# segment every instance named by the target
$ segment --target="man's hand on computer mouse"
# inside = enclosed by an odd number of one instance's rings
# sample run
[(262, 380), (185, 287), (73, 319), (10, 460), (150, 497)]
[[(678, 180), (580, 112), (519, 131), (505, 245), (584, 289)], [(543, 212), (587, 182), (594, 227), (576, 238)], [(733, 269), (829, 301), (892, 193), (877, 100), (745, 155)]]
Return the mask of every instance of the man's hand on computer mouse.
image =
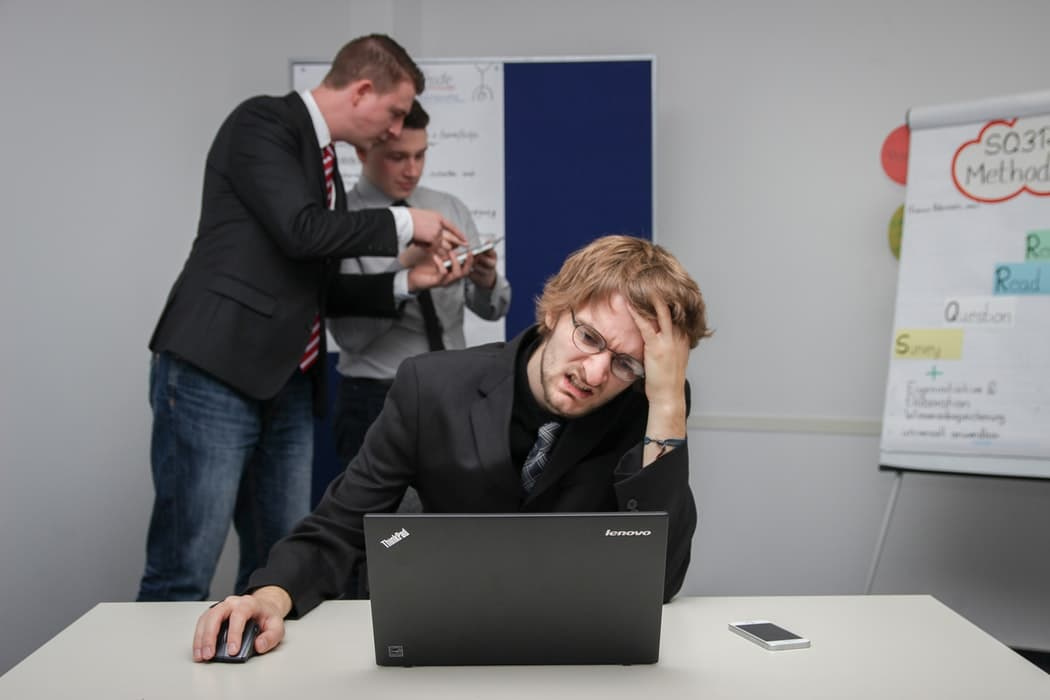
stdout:
[(193, 641), (193, 660), (199, 662), (213, 660), (216, 652), (215, 645), (223, 621), (229, 619), (228, 643), (228, 654), (235, 654), (239, 651), (246, 624), (253, 619), (261, 630), (255, 640), (255, 651), (260, 654), (268, 652), (279, 644), (284, 635), (284, 618), (291, 609), (291, 600), (286, 591), (276, 586), (266, 586), (244, 596), (230, 596), (205, 611), (197, 621)]

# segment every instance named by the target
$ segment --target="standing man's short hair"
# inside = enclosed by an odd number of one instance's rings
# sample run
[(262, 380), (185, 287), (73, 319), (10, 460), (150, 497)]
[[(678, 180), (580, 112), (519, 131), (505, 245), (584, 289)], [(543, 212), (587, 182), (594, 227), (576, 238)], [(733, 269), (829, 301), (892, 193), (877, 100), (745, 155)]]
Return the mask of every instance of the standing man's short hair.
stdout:
[(370, 79), (380, 93), (385, 93), (391, 90), (400, 82), (408, 80), (413, 83), (416, 94), (423, 93), (425, 86), (425, 78), (423, 73), (401, 45), (388, 36), (380, 34), (373, 34), (354, 39), (342, 47), (336, 55), (331, 67), (323, 82), (328, 88), (339, 89), (357, 80)]
[(546, 325), (546, 318), (557, 318), (566, 311), (584, 306), (592, 302), (606, 300), (616, 293), (622, 294), (630, 304), (642, 316), (654, 321), (657, 317), (651, 298), (656, 297), (669, 305), (672, 323), (689, 338), (690, 348), (695, 347), (701, 338), (711, 335), (706, 322), (705, 305), (698, 286), (678, 260), (662, 247), (647, 240), (625, 235), (612, 235), (599, 238), (569, 256), (558, 273), (548, 279), (536, 306), (536, 317), (540, 333), (545, 336), (553, 330)]

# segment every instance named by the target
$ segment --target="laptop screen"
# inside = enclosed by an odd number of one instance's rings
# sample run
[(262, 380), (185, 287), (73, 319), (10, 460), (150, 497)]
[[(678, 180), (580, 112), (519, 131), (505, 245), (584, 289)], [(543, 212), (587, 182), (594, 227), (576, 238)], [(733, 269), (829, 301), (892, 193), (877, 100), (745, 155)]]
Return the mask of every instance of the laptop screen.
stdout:
[(667, 513), (622, 513), (464, 514), (371, 514), (365, 516), (366, 551), (377, 664), (383, 665), (604, 664), (654, 663), (658, 660), (667, 536)]

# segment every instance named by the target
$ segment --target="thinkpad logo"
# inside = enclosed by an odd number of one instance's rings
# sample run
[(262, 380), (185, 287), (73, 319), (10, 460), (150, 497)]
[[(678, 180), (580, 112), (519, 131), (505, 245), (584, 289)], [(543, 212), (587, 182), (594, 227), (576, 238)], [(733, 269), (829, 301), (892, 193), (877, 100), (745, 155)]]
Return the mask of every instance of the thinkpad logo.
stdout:
[(605, 535), (607, 537), (640, 537), (649, 536), (653, 533), (649, 530), (615, 530), (607, 529)]
[(395, 532), (388, 538), (379, 540), (387, 548), (391, 547), (409, 536), (411, 534), (403, 527), (400, 531)]

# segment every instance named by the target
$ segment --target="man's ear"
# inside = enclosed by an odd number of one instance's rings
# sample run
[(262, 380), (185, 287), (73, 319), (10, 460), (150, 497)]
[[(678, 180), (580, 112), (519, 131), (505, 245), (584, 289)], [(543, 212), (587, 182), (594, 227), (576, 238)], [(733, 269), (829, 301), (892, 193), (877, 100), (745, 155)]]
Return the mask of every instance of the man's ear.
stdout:
[(366, 96), (375, 89), (372, 80), (365, 78), (351, 82), (347, 87), (352, 105), (355, 106)]
[(548, 311), (544, 317), (544, 324), (548, 332), (552, 332), (556, 324), (557, 318), (552, 312)]

